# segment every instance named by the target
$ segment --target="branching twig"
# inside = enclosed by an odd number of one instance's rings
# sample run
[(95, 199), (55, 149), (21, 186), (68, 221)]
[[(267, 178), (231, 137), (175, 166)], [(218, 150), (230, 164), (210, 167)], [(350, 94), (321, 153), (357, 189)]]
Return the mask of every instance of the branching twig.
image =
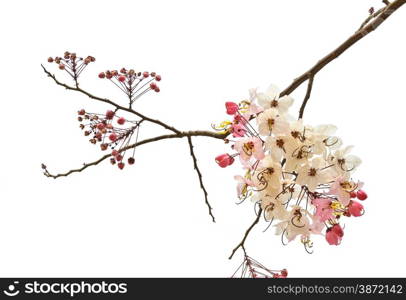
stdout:
[(286, 95), (290, 94), (304, 82), (312, 76), (314, 76), (329, 63), (338, 57), (349, 48), (354, 44), (373, 31), (377, 28), (390, 16), (406, 2), (406, 0), (396, 0), (385, 7), (384, 11), (376, 18), (365, 27), (357, 31), (339, 46), (334, 50), (330, 53), (317, 62), (313, 67), (298, 77), (285, 89), (281, 93), (281, 95)]
[(229, 259), (233, 259), (232, 258), (235, 253), (240, 247), (242, 248), (245, 255), (246, 257), (247, 255), (244, 243), (250, 232), (257, 223), (258, 223), (262, 213), (262, 208), (259, 208), (259, 210), (256, 217), (254, 221), (251, 225), (246, 231), (244, 236), (240, 243), (234, 248), (230, 256), (229, 255)]
[[(210, 137), (218, 139), (224, 139), (226, 135), (208, 131), (187, 131), (185, 132), (180, 132), (177, 134), (173, 134), (163, 135), (147, 139), (141, 141), (127, 146), (122, 148), (119, 152), (122, 152), (132, 148), (137, 147), (141, 145), (157, 141), (165, 139), (180, 138), (194, 136), (203, 136)], [(49, 173), (47, 169), (46, 169), (44, 174), (48, 177), (54, 178), (55, 179), (61, 177), (65, 177), (73, 173), (81, 172), (91, 166), (97, 165), (106, 159), (112, 156), (111, 154), (106, 154), (97, 160), (90, 163), (86, 163), (80, 168), (70, 170), (64, 173), (54, 174)]]
[[(46, 168), (45, 171), (45, 176), (50, 177), (55, 179), (61, 177), (65, 177), (73, 173), (81, 172), (88, 168), (88, 167), (97, 165), (106, 159), (112, 156), (112, 154), (106, 154), (97, 160), (90, 163), (86, 163), (80, 168), (70, 170), (64, 173), (55, 174), (55, 175), (51, 174)], [(167, 135), (163, 135), (156, 137), (148, 139), (143, 140), (139, 142), (129, 145), (126, 147), (122, 148), (119, 152), (121, 152), (134, 148), (134, 147), (153, 142), (165, 139), (175, 138), (179, 138), (183, 137), (182, 135), (174, 134), (171, 134)]]
[(202, 175), (198, 167), (197, 162), (196, 156), (195, 156), (193, 148), (194, 147), (192, 141), (191, 136), (187, 136), (189, 146), (190, 150), (190, 154), (192, 157), (194, 165), (194, 169), (196, 170), (199, 180), (201, 189), (202, 189), (205, 197), (205, 202), (208, 208), (210, 216), (212, 217), (213, 222), (215, 222), (215, 218), (213, 214), (212, 213), (212, 208), (208, 200), (208, 194), (203, 183), (202, 176)]
[(163, 122), (155, 119), (150, 118), (130, 108), (122, 106), (109, 99), (96, 96), (78, 87), (73, 87), (61, 82), (56, 78), (54, 74), (50, 73), (41, 63), (41, 65), (44, 71), (48, 76), (49, 77), (53, 79), (56, 84), (66, 88), (66, 89), (79, 92), (85, 95), (94, 100), (100, 101), (111, 105), (115, 107), (117, 112), (117, 110), (121, 110), (126, 111), (135, 115), (146, 121), (162, 126), (164, 128), (176, 133), (180, 133), (181, 132), (172, 126), (170, 126)]

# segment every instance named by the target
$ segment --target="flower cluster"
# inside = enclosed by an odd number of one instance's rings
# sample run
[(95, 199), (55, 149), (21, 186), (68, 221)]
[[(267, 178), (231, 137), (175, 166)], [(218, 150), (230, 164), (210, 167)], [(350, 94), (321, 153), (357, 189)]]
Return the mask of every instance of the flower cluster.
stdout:
[[(138, 132), (142, 121), (132, 121), (128, 120), (123, 117), (116, 116), (114, 111), (109, 110), (104, 114), (98, 114), (86, 112), (84, 109), (78, 110), (78, 120), (80, 123), (80, 128), (84, 131), (84, 135), (90, 137), (89, 142), (93, 144), (99, 143), (102, 151), (111, 150), (111, 154), (112, 156), (110, 160), (111, 164), (115, 165), (117, 163), (118, 169), (123, 169), (125, 166), (124, 160), (131, 141), (135, 135), (135, 143), (138, 139)], [(128, 164), (131, 165), (135, 162), (134, 156), (135, 146), (127, 160)]]
[(99, 78), (104, 79), (108, 79), (114, 84), (122, 91), (126, 94), (130, 101), (130, 106), (139, 98), (146, 93), (150, 91), (161, 92), (157, 82), (161, 81), (161, 76), (156, 74), (155, 72), (137, 72), (133, 69), (127, 70), (126, 68), (122, 68), (120, 71), (114, 70), (108, 70), (104, 72), (99, 73)]
[(60, 70), (64, 70), (77, 82), (79, 76), (83, 71), (91, 62), (95, 62), (95, 58), (92, 56), (87, 56), (86, 58), (78, 57), (76, 53), (72, 53), (67, 50), (62, 57), (49, 57), (48, 60), (49, 63), (57, 63)]
[(339, 245), (344, 235), (342, 221), (344, 217), (360, 217), (364, 211), (363, 205), (354, 199), (365, 200), (368, 195), (361, 189), (363, 184), (352, 179), (352, 173), (362, 161), (350, 153), (352, 146), (343, 147), (341, 139), (334, 135), (336, 127), (332, 125), (309, 126), (304, 124), (302, 119), (296, 120), (287, 112), (294, 101), (289, 95), (281, 96), (277, 88), (272, 85), (266, 92), (250, 91), (250, 98), (239, 103), (226, 102), (226, 112), (234, 118), (230, 121), (225, 121), (213, 128), (233, 135), (234, 139), (227, 139), (226, 142), (232, 144), (233, 153), (216, 156), (216, 161), (220, 167), (228, 167), (238, 157), (245, 171), (244, 175), (234, 176), (238, 183), (237, 188), (238, 197), (243, 201), (248, 198), (255, 202), (266, 221), (275, 222), (276, 234), (281, 235), (283, 243), (292, 241), (298, 236), (308, 252), (313, 245), (311, 235), (324, 235), (330, 245)]
[(232, 278), (238, 278), (236, 277), (243, 278), (285, 278), (288, 276), (288, 272), (286, 269), (278, 270), (270, 270), (260, 263), (252, 258), (246, 255), (243, 262), (235, 272), (232, 276)]

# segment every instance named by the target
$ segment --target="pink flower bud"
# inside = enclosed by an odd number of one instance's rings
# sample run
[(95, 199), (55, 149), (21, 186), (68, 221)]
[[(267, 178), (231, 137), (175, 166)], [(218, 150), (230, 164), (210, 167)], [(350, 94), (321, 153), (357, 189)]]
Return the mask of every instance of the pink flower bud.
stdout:
[(232, 102), (226, 102), (225, 104), (228, 116), (229, 115), (233, 115), (238, 111), (239, 107), (236, 103)]
[(99, 73), (98, 77), (101, 79), (105, 78), (105, 76), (106, 76), (104, 72), (100, 72), (102, 73)]
[(356, 201), (351, 200), (348, 206), (348, 210), (349, 214), (355, 217), (358, 217), (363, 215), (364, 209), (363, 205), (360, 203)]
[(116, 150), (112, 150), (112, 151), (111, 155), (114, 156), (120, 155), (118, 154), (120, 153)]
[(233, 164), (234, 160), (234, 158), (228, 154), (224, 154), (217, 156), (215, 159), (216, 162), (220, 167), (224, 168)]
[(161, 79), (161, 75), (156, 75), (155, 79), (156, 81), (160, 81)]
[(366, 192), (362, 190), (358, 190), (357, 193), (357, 198), (360, 200), (366, 200), (368, 196), (367, 196)]
[(109, 136), (109, 139), (113, 142), (115, 142), (117, 139), (117, 135), (115, 133), (111, 133)]
[(326, 234), (326, 238), (327, 242), (331, 245), (339, 245), (341, 241), (344, 234), (344, 233), (340, 225), (339, 224), (335, 224), (330, 228), (327, 229)]
[(120, 117), (117, 121), (117, 122), (119, 125), (123, 125), (125, 122), (126, 121), (124, 117)]
[(98, 125), (97, 123), (97, 127), (100, 131), (101, 130), (105, 129), (106, 125), (103, 123), (99, 123)]
[(110, 120), (113, 119), (113, 118), (115, 114), (113, 111), (109, 110), (106, 112), (106, 118)]
[(286, 269), (282, 269), (281, 272), (281, 277), (282, 275), (284, 279), (285, 278), (288, 276), (288, 271)]
[(85, 115), (85, 113), (86, 113), (84, 109), (82, 109), (78, 111), (78, 114), (81, 115)]
[(127, 79), (126, 78), (125, 76), (119, 76), (118, 79), (118, 81), (123, 82)]
[(332, 231), (340, 237), (343, 237), (344, 233), (342, 228), (339, 224), (335, 224), (331, 229), (332, 229)]
[(125, 164), (123, 162), (119, 162), (121, 163), (118, 163), (118, 168), (122, 170), (124, 168)]
[(143, 77), (145, 78), (149, 77), (149, 72), (143, 72)]

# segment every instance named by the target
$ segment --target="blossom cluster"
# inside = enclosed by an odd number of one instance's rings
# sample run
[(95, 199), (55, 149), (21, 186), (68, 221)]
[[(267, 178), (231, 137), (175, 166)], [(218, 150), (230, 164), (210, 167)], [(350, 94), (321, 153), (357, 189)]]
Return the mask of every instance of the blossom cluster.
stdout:
[[(90, 137), (89, 142), (93, 144), (99, 143), (102, 151), (111, 150), (111, 156), (110, 161), (114, 166), (117, 162), (118, 169), (123, 169), (125, 166), (125, 157), (129, 149), (128, 148), (133, 137), (135, 136), (135, 142), (138, 138), (138, 132), (140, 127), (141, 121), (132, 121), (128, 120), (123, 117), (116, 116), (116, 112), (109, 110), (104, 114), (99, 114), (86, 112), (84, 109), (78, 110), (78, 120), (80, 123), (80, 127), (83, 131), (85, 136)], [(132, 151), (127, 160), (128, 165), (133, 165), (135, 162), (134, 156), (135, 146)]]
[(339, 245), (343, 237), (343, 218), (348, 217), (360, 217), (364, 212), (363, 206), (358, 200), (365, 200), (368, 196), (362, 189), (363, 183), (353, 180), (352, 175), (361, 162), (359, 158), (351, 154), (352, 146), (344, 147), (341, 139), (335, 135), (336, 127), (332, 125), (309, 126), (304, 124), (302, 119), (295, 119), (288, 113), (294, 99), (288, 95), (281, 96), (276, 86), (271, 86), (264, 92), (259, 92), (255, 89), (250, 90), (250, 98), (239, 103), (225, 102), (227, 114), (233, 117), (231, 121), (225, 121), (213, 128), (232, 135), (234, 139), (226, 139), (234, 152), (217, 156), (216, 161), (220, 167), (228, 167), (238, 158), (244, 170), (244, 174), (235, 176), (238, 196), (241, 201), (249, 198), (258, 205), (266, 221), (274, 222), (276, 234), (280, 235), (284, 244), (299, 237), (308, 253), (313, 246), (312, 235), (324, 235), (329, 245)]
[[(128, 151), (132, 148), (132, 154), (128, 156), (127, 161), (129, 165), (135, 164), (134, 154), (137, 143), (140, 125), (145, 119), (135, 120), (130, 120), (116, 115), (117, 111), (121, 107), (117, 106), (115, 111), (109, 110), (104, 114), (94, 113), (90, 113), (82, 109), (78, 111), (78, 120), (85, 136), (90, 137), (89, 142), (93, 144), (100, 144), (101, 151), (111, 150), (111, 156), (110, 161), (112, 165), (117, 165), (119, 169), (124, 169), (125, 165), (125, 157)], [(108, 70), (97, 75), (101, 79), (106, 79), (110, 81), (129, 97), (129, 109), (132, 110), (132, 104), (138, 99), (150, 91), (161, 92), (158, 83), (163, 78), (155, 72), (137, 72), (133, 69), (127, 69), (123, 67), (119, 70)], [(97, 98), (80, 89), (78, 80), (79, 76), (90, 63), (95, 62), (94, 56), (80, 57), (75, 54), (66, 50), (63, 56), (49, 57), (48, 62), (57, 64), (59, 69), (67, 72), (73, 79), (76, 85), (75, 89), (82, 91), (90, 97)], [(46, 170), (46, 166), (42, 166), (46, 173), (49, 174)], [(48, 71), (49, 76), (52, 76)], [(135, 143), (131, 144), (132, 140)]]
[(133, 69), (127, 70), (126, 68), (122, 68), (119, 70), (108, 70), (104, 72), (99, 73), (98, 77), (101, 79), (108, 79), (122, 91), (126, 94), (130, 101), (130, 106), (138, 99), (145, 94), (150, 91), (161, 92), (157, 82), (161, 81), (161, 75), (159, 75), (154, 72), (150, 72), (146, 71), (142, 72), (137, 72)]
[(48, 60), (49, 63), (54, 63), (58, 64), (58, 69), (66, 71), (76, 82), (79, 76), (90, 63), (95, 62), (95, 58), (92, 56), (87, 56), (86, 58), (78, 57), (76, 53), (72, 53), (66, 50), (63, 57), (55, 56), (57, 57), (49, 57)]

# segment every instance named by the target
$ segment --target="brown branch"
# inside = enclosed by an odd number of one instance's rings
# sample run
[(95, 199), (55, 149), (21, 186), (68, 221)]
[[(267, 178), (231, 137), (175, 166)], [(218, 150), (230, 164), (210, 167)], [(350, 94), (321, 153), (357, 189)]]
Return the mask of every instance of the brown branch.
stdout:
[(134, 114), (144, 120), (161, 126), (164, 128), (176, 133), (180, 133), (180, 131), (173, 127), (161, 121), (154, 119), (148, 117), (130, 108), (122, 106), (109, 99), (96, 96), (82, 89), (78, 86), (74, 87), (61, 82), (56, 78), (54, 74), (50, 73), (41, 63), (41, 65), (44, 71), (48, 76), (48, 77), (52, 78), (57, 85), (64, 87), (69, 90), (76, 91), (81, 93), (85, 95), (94, 100), (100, 101), (108, 104), (114, 106), (118, 110), (122, 110)]
[(196, 170), (199, 180), (201, 189), (202, 189), (204, 194), (205, 200), (205, 202), (208, 208), (210, 216), (212, 217), (213, 222), (215, 222), (215, 218), (213, 214), (212, 213), (212, 208), (208, 200), (208, 194), (203, 183), (202, 176), (197, 164), (197, 159), (194, 152), (193, 148), (194, 146), (193, 145), (191, 136), (187, 136), (189, 146), (190, 150), (190, 154), (192, 157), (194, 165), (194, 169)]
[(244, 236), (240, 243), (234, 248), (230, 256), (229, 255), (229, 259), (233, 259), (232, 258), (237, 250), (241, 247), (243, 249), (245, 256), (247, 255), (244, 244), (250, 232), (257, 223), (258, 223), (263, 210), (262, 209), (260, 207), (257, 215), (254, 221), (246, 231)]
[[(210, 137), (218, 139), (224, 139), (226, 134), (221, 134), (209, 131), (188, 131), (184, 132), (181, 132), (174, 134), (163, 135), (147, 139), (141, 141), (127, 146), (118, 151), (121, 152), (134, 148), (134, 147), (153, 142), (165, 139), (180, 138), (186, 137), (197, 136)], [(90, 163), (85, 163), (82, 167), (75, 169), (70, 170), (64, 173), (55, 174), (55, 175), (51, 174), (45, 167), (44, 175), (55, 179), (61, 177), (65, 177), (73, 173), (81, 172), (88, 168), (88, 167), (97, 165), (106, 159), (112, 156), (111, 154), (106, 154), (97, 160)]]
[(299, 117), (297, 118), (302, 119), (303, 117), (304, 111), (308, 101), (311, 95), (311, 93), (313, 85), (314, 76), (310, 76), (312, 77), (309, 77), (307, 89), (306, 94), (303, 101), (299, 111)]
[(334, 50), (330, 53), (317, 62), (314, 66), (297, 78), (286, 88), (281, 92), (281, 95), (285, 95), (290, 94), (304, 82), (310, 78), (315, 76), (319, 71), (332, 61), (338, 57), (349, 48), (357, 42), (380, 26), (383, 22), (405, 3), (406, 3), (406, 0), (396, 0), (386, 6), (377, 18), (364, 27), (357, 31), (339, 46)]
[(369, 15), (366, 19), (361, 25), (358, 30), (360, 30), (364, 28), (370, 21), (378, 16), (382, 13), (385, 8), (385, 7), (382, 8), (373, 13)]

